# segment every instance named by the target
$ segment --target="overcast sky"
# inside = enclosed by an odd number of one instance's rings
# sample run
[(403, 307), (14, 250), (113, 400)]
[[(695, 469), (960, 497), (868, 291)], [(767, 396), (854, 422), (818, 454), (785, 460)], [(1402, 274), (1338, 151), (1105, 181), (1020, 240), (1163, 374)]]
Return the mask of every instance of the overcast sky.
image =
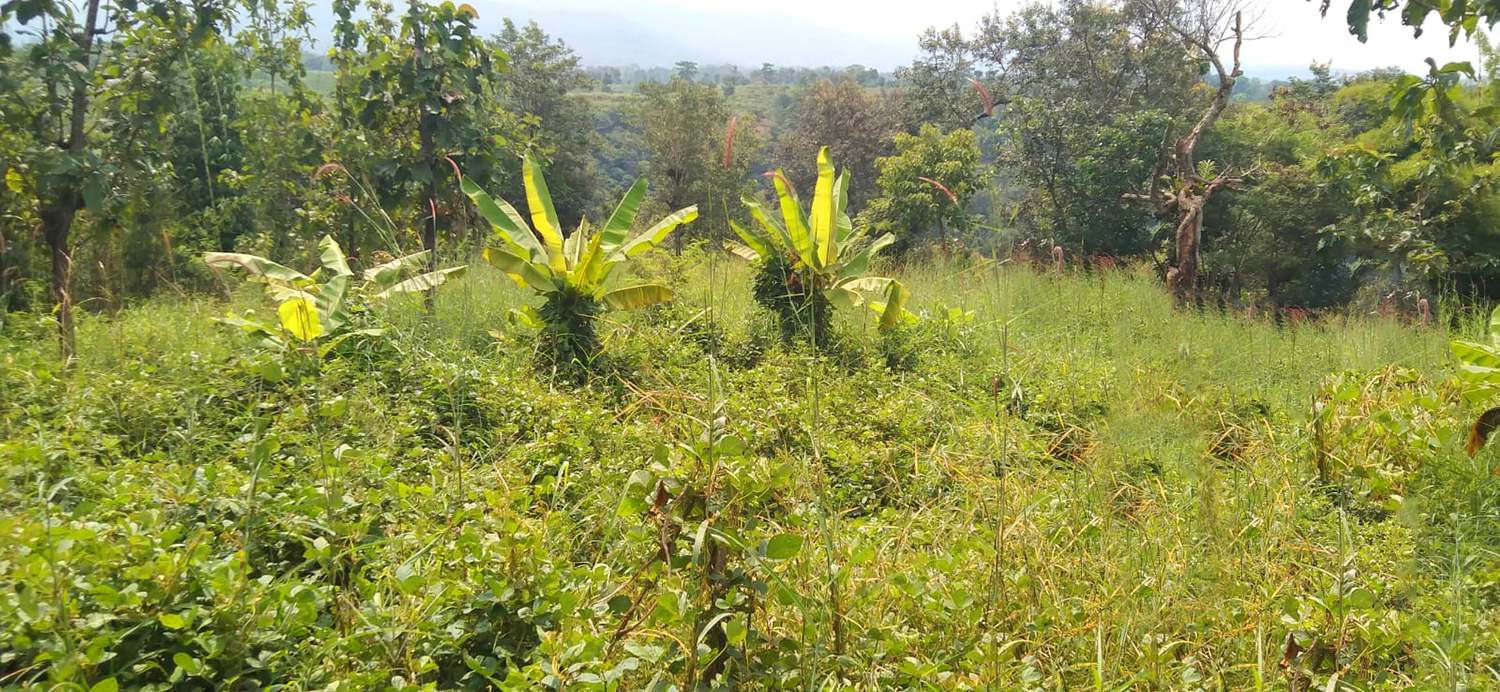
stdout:
[[(1306, 65), (1312, 61), (1333, 61), (1334, 67), (1351, 71), (1391, 65), (1425, 73), (1424, 57), (1435, 57), (1440, 63), (1452, 60), (1478, 60), (1474, 50), (1461, 43), (1459, 49), (1448, 49), (1444, 28), (1432, 21), (1429, 31), (1418, 40), (1394, 16), (1372, 24), (1368, 43), (1362, 44), (1346, 32), (1342, 16), (1349, 0), (1334, 0), (1329, 19), (1320, 18), (1316, 0), (1260, 0), (1265, 13), (1264, 32), (1275, 35), (1246, 45), (1244, 59), (1248, 65)], [(688, 7), (703, 11), (755, 11), (788, 15), (875, 39), (913, 42), (920, 31), (929, 26), (958, 24), (968, 32), (982, 15), (996, 7), (1003, 13), (1021, 5), (1023, 0), (756, 0), (748, 5), (742, 0), (539, 0), (547, 5), (629, 12), (630, 5), (642, 3)]]

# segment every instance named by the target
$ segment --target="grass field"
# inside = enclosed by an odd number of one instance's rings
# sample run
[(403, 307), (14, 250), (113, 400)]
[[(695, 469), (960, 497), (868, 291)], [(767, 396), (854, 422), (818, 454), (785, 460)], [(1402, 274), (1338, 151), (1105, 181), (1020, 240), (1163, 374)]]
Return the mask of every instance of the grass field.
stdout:
[[(505, 319), (528, 296), (484, 266), (442, 289), (432, 318), (411, 301), (381, 310), (385, 334), (328, 359), (260, 350), (212, 317), (266, 306), (243, 285), (230, 303), (204, 298), (163, 299), (79, 323), (80, 364), (66, 377), (56, 369), (43, 323), (12, 319), (1, 342), (0, 689), (124, 689), (432, 689), (1299, 690), (1500, 690), (1500, 479), (1493, 451), (1463, 455), (1463, 421), (1444, 331), (1361, 316), (1283, 325), (1215, 311), (1176, 311), (1151, 278), (1123, 271), (1057, 276), (990, 264), (919, 264), (901, 270), (922, 320), (894, 336), (877, 333), (868, 311), (841, 312), (837, 347), (816, 358), (806, 344), (781, 345), (749, 296), (749, 269), (723, 257), (659, 255), (639, 271), (677, 287), (678, 300), (605, 325), (610, 361), (588, 385), (571, 385), (534, 370), (530, 332)], [(1462, 318), (1453, 331), (1478, 332), (1479, 319)]]

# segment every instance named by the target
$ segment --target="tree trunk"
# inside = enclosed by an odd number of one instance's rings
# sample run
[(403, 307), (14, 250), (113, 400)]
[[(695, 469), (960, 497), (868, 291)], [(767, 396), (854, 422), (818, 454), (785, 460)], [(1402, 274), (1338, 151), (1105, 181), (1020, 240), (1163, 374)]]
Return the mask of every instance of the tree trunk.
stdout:
[(68, 246), (68, 240), (77, 210), (78, 193), (73, 185), (67, 185), (40, 213), (42, 232), (50, 251), (52, 278), (52, 291), (55, 303), (55, 314), (58, 322), (59, 354), (65, 363), (70, 363), (76, 354), (72, 308), (71, 288), (72, 262)]
[[(81, 200), (81, 180), (71, 179), (62, 183), (50, 200), (43, 198), (40, 212), (41, 230), (50, 250), (53, 277), (52, 284), (59, 330), (59, 353), (66, 366), (76, 356), (71, 291), (72, 260), (69, 251), (69, 237)], [(70, 113), (65, 153), (80, 163), (86, 148), (86, 118), (89, 101), (89, 79), (76, 79), (70, 94)], [(75, 39), (80, 49), (78, 59), (84, 73), (88, 75), (93, 39), (96, 33), (101, 0), (89, 0), (84, 21)]]
[(1191, 289), (1195, 285), (1198, 269), (1198, 254), (1202, 230), (1203, 208), (1206, 198), (1184, 194), (1179, 204), (1182, 216), (1178, 224), (1175, 241), (1177, 251), (1175, 271), (1171, 276), (1171, 288), (1180, 294)]
[[(430, 220), (424, 227), (422, 241), (424, 250), (428, 251), (427, 272), (435, 272), (437, 268), (436, 244), (437, 240), (436, 188), (435, 181), (439, 168), (436, 161), (433, 122), (419, 105), (417, 116), (419, 139), (419, 156), (421, 163), (428, 166), (429, 176), (423, 188), (426, 213), (431, 214)], [(411, 11), (415, 61), (414, 68), (420, 76), (423, 71), (422, 62), (425, 55), (425, 39), (424, 28), (420, 22), (419, 5), (416, 0), (412, 0)], [(435, 312), (435, 287), (429, 287), (424, 294), (424, 305), (429, 316)], [(441, 89), (439, 85), (437, 96), (433, 100), (441, 100)]]

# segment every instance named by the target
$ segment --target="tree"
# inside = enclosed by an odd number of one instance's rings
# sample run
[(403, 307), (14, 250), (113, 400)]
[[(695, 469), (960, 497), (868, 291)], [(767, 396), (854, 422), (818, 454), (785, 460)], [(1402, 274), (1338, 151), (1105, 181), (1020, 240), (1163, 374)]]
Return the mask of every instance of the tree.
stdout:
[[(457, 185), (440, 185), (458, 165), (489, 183), (495, 175), (495, 138), (514, 131), (503, 114), (499, 123), (486, 102), (495, 95), (497, 59), (502, 67), (507, 56), (485, 45), (475, 33), (476, 14), (469, 5), (431, 4), (410, 0), (398, 26), (387, 3), (373, 0), (367, 3), (369, 18), (354, 20), (359, 0), (336, 0), (335, 9), (334, 56), (338, 69), (336, 92), (340, 124), (335, 149), (342, 163), (372, 173), (380, 205), (388, 209), (414, 209), (419, 220), (421, 248), (429, 251), (430, 271), (436, 270), (439, 208), (458, 209)], [(358, 245), (346, 238), (345, 246), (357, 249)]]
[(694, 81), (699, 72), (698, 63), (691, 61), (678, 61), (674, 67), (674, 76), (689, 82)]
[[(1440, 22), (1449, 27), (1449, 45), (1456, 43), (1458, 37), (1473, 35), (1481, 21), (1490, 29), (1500, 20), (1500, 0), (1483, 0), (1432, 2), (1425, 0), (1350, 0), (1345, 17), (1349, 32), (1364, 43), (1368, 37), (1368, 26), (1372, 12), (1382, 18), (1387, 14), (1399, 14), (1402, 23), (1413, 28), (1415, 36), (1420, 36), (1428, 17), (1436, 12)], [(1333, 0), (1320, 0), (1320, 11), (1326, 16), (1331, 8)]]
[[(1167, 272), (1168, 284), (1178, 292), (1193, 288), (1197, 280), (1204, 211), (1208, 200), (1221, 188), (1243, 180), (1243, 176), (1227, 170), (1216, 172), (1197, 163), (1194, 157), (1198, 141), (1215, 123), (1228, 105), (1237, 78), (1241, 76), (1241, 50), (1244, 34), (1241, 11), (1236, 0), (1198, 0), (1183, 14), (1172, 0), (1146, 0), (1151, 12), (1188, 47), (1210, 63), (1219, 81), (1210, 100), (1193, 126), (1173, 143), (1169, 143), (1170, 131), (1163, 139), (1156, 166), (1146, 184), (1147, 192), (1143, 194), (1130, 193), (1130, 198), (1148, 200), (1163, 217), (1176, 216), (1174, 239), (1175, 263)], [(1231, 43), (1231, 62), (1226, 67), (1221, 51), (1226, 42)]]
[[(703, 221), (696, 225), (699, 236), (721, 237), (727, 229), (727, 221), (734, 213), (729, 211), (727, 201), (738, 197), (746, 188), (751, 169), (760, 152), (760, 143), (753, 122), (748, 118), (737, 120), (731, 137), (729, 105), (720, 90), (711, 85), (693, 83), (679, 77), (674, 77), (665, 84), (641, 84), (642, 97), (631, 110), (631, 119), (642, 134), (642, 143), (649, 156), (643, 165), (649, 178), (662, 182), (648, 202), (661, 211), (695, 205), (703, 211)], [(675, 249), (680, 252), (686, 233), (674, 234)]]
[(810, 187), (816, 178), (817, 170), (813, 163), (820, 148), (826, 146), (846, 164), (851, 177), (849, 200), (851, 213), (857, 214), (876, 192), (877, 160), (893, 151), (892, 138), (896, 131), (896, 113), (891, 103), (879, 99), (850, 79), (822, 80), (797, 88), (789, 114), (789, 126), (778, 142), (777, 159), (789, 162), (785, 172), (796, 187)]
[(967, 231), (970, 221), (966, 207), (984, 180), (973, 130), (959, 129), (944, 134), (936, 125), (926, 124), (916, 135), (898, 133), (895, 139), (896, 155), (879, 159), (879, 179), (880, 195), (872, 200), (859, 219), (862, 226), (869, 226), (873, 234), (891, 233), (895, 241), (893, 252), (904, 253), (912, 249), (930, 232), (935, 231), (939, 242), (946, 248), (950, 235)]
[[(179, 65), (183, 52), (215, 35), (231, 11), (228, 2), (198, 2), (193, 7), (163, 0), (133, 3), (118, 7), (104, 7), (101, 0), (86, 0), (82, 7), (38, 0), (19, 0), (0, 4), (0, 60), (23, 73), (0, 82), (7, 126), (25, 132), (25, 142), (18, 153), (26, 170), (35, 178), (28, 187), (35, 194), (40, 231), (49, 249), (60, 353), (66, 361), (74, 356), (71, 235), (80, 210), (100, 211), (111, 188), (112, 167), (107, 163), (102, 149), (119, 138), (132, 139), (171, 107), (170, 94), (142, 83), (166, 81)], [(96, 118), (98, 105), (116, 99), (132, 103), (131, 118), (106, 122)], [(23, 59), (9, 59), (18, 47)], [(18, 46), (11, 33), (23, 37)]]
[[(534, 21), (520, 28), (508, 18), (495, 40), (500, 50), (509, 57), (509, 68), (501, 102), (505, 109), (526, 116), (520, 126), (536, 150), (549, 161), (551, 193), (561, 222), (568, 228), (575, 227), (593, 206), (600, 191), (600, 175), (594, 154), (601, 146), (587, 103), (571, 92), (590, 89), (594, 82), (579, 68), (579, 59), (564, 42), (552, 40)], [(513, 183), (502, 192), (507, 196), (520, 196), (521, 190)], [(521, 176), (515, 175), (508, 179), (517, 182)]]
[(998, 126), (997, 159), (1021, 186), (1017, 217), (1030, 236), (1092, 252), (1131, 254), (1146, 250), (1152, 220), (1146, 212), (1120, 204), (1120, 194), (1135, 189), (1151, 170), (1162, 131), (1187, 110), (1194, 88), (1202, 82), (1195, 62), (1185, 59), (1180, 41), (1138, 2), (1120, 5), (1078, 0), (1066, 0), (1057, 4), (1030, 4), (1005, 17), (995, 13), (984, 16), (972, 44), (972, 54), (992, 93), (1007, 104)]
[(648, 188), (644, 178), (637, 180), (597, 234), (590, 236), (587, 221), (565, 238), (540, 166), (534, 157), (528, 155), (523, 162), (523, 176), (533, 230), (516, 210), (503, 200), (495, 200), (469, 179), (462, 179), (462, 190), (494, 228), (502, 244), (484, 248), (486, 261), (510, 275), (518, 284), (545, 297), (541, 309), (528, 308), (519, 314), (523, 320), (542, 329), (542, 346), (549, 365), (560, 368), (586, 367), (601, 353), (594, 320), (605, 311), (637, 308), (672, 299), (672, 290), (661, 284), (641, 284), (611, 290), (607, 282), (613, 269), (662, 243), (678, 226), (692, 222), (698, 215), (694, 206), (673, 212), (633, 238), (628, 235)]
[(945, 29), (928, 28), (919, 39), (921, 54), (911, 66), (898, 68), (896, 78), (906, 89), (903, 101), (903, 129), (914, 133), (925, 123), (932, 123), (946, 131), (971, 126), (982, 109), (981, 100), (965, 80), (973, 75), (974, 61), (971, 44), (965, 40), (958, 25)]

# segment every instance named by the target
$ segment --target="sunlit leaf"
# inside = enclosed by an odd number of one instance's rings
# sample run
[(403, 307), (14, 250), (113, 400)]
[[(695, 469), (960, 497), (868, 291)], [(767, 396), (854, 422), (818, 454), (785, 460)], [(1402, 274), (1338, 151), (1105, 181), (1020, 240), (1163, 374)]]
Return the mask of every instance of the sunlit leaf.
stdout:
[(466, 264), (454, 267), (442, 269), (434, 272), (424, 273), (402, 281), (379, 293), (374, 297), (383, 299), (399, 293), (423, 292), (444, 284), (449, 280), (457, 278), (463, 275), (467, 269)]
[(539, 163), (534, 156), (528, 153), (523, 160), (523, 181), (533, 226), (542, 237), (547, 249), (549, 267), (556, 275), (566, 271), (561, 228), (546, 182)]
[(601, 231), (602, 238), (600, 246), (604, 255), (610, 256), (624, 243), (647, 191), (647, 181), (643, 178), (638, 178), (624, 196)]
[(338, 275), (348, 276), (353, 274), (342, 249), (335, 239), (330, 235), (324, 235), (319, 242), (322, 266)]
[(529, 261), (501, 248), (487, 247), (483, 252), (483, 256), (490, 264), (512, 276), (520, 286), (543, 292), (552, 292), (558, 289), (545, 265)]
[(662, 242), (677, 227), (695, 220), (698, 216), (697, 207), (693, 206), (676, 211), (664, 218), (651, 228), (627, 242), (618, 250), (618, 254), (626, 258), (633, 257), (654, 247)]
[(320, 323), (316, 306), (313, 302), (302, 298), (293, 298), (282, 303), (278, 309), (281, 325), (285, 330), (300, 341), (309, 341), (322, 335), (324, 329)]
[(600, 296), (600, 300), (614, 310), (624, 310), (633, 309), (671, 300), (673, 296), (672, 291), (665, 286), (657, 284), (646, 284), (613, 290)]

